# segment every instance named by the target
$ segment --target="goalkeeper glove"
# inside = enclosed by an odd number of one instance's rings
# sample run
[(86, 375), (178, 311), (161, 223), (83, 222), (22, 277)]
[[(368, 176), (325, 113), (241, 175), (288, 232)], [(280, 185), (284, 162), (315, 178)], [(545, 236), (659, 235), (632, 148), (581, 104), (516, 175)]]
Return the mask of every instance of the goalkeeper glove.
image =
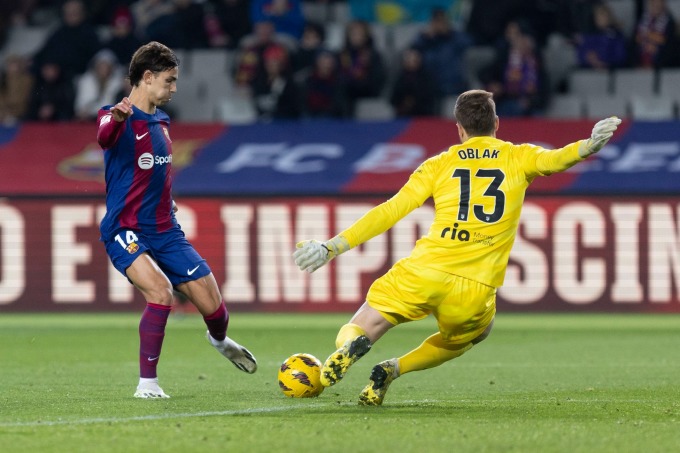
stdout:
[(296, 250), (293, 255), (296, 265), (303, 271), (310, 273), (315, 271), (326, 264), (335, 257), (349, 250), (350, 246), (346, 238), (341, 236), (337, 236), (323, 243), (316, 240), (307, 240), (297, 243)]
[(613, 135), (621, 121), (622, 120), (614, 116), (598, 121), (593, 128), (591, 136), (588, 140), (583, 141), (579, 147), (579, 155), (583, 158), (587, 157), (601, 150)]

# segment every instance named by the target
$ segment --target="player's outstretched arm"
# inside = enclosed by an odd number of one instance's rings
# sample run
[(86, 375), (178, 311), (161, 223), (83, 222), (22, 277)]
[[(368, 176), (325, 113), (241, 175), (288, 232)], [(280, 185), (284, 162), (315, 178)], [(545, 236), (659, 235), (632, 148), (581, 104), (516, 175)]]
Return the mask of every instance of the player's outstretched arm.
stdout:
[(606, 118), (597, 122), (593, 128), (591, 136), (588, 140), (583, 141), (579, 148), (579, 155), (583, 158), (587, 157), (601, 150), (604, 145), (610, 140), (617, 128), (621, 123), (621, 119), (615, 116), (613, 117)]
[(115, 145), (125, 128), (125, 120), (131, 116), (133, 112), (132, 105), (129, 99), (125, 97), (118, 103), (107, 110), (103, 109), (99, 110), (98, 123), (99, 125), (97, 135), (98, 142), (103, 149), (108, 149)]
[(325, 242), (321, 242), (316, 240), (307, 240), (297, 243), (296, 250), (293, 255), (296, 265), (303, 271), (310, 273), (315, 271), (326, 264), (334, 258), (350, 249), (350, 245), (346, 238), (339, 235)]
[(132, 115), (133, 111), (131, 102), (128, 97), (124, 97), (120, 102), (111, 107), (110, 111), (112, 115), (114, 121), (118, 122), (122, 122), (126, 120)]

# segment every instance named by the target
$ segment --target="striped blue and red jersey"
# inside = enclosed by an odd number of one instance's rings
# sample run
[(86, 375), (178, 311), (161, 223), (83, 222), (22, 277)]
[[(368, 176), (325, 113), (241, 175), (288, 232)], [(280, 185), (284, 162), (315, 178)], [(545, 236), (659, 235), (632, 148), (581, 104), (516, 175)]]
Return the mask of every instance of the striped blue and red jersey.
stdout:
[(154, 114), (148, 114), (133, 106), (133, 113), (125, 122), (116, 122), (109, 111), (112, 106), (105, 106), (99, 111), (97, 140), (104, 151), (105, 162), (106, 204), (107, 211), (100, 225), (101, 239), (110, 239), (121, 230), (160, 232), (170, 229), (176, 222), (172, 207), (172, 198), (171, 191), (172, 177), (171, 173), (172, 151), (169, 129), (170, 120), (167, 114), (158, 108)]

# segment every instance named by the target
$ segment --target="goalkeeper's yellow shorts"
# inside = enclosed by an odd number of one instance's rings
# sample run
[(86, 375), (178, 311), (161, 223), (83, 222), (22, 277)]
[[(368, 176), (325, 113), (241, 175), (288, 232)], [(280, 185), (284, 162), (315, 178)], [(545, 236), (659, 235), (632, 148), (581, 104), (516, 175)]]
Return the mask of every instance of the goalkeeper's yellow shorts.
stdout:
[(395, 325), (424, 318), (431, 314), (435, 317), (444, 340), (453, 344), (465, 344), (479, 336), (493, 320), (496, 309), (496, 288), (465, 278), (433, 269), (410, 266), (409, 258), (405, 258), (397, 262), (390, 270), (371, 285), (367, 295), (367, 303), (382, 314), (389, 322)]

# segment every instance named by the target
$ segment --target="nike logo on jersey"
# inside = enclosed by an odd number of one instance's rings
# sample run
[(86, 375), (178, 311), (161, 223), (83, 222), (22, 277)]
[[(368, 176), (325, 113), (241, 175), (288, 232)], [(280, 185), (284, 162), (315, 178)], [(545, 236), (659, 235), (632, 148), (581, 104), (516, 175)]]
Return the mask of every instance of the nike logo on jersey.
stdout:
[(188, 268), (187, 273), (190, 277), (200, 266), (201, 265), (197, 265), (196, 267), (190, 270)]
[(146, 136), (149, 132), (147, 132), (145, 133), (140, 135), (138, 134), (135, 135), (136, 140), (140, 140)]
[(157, 357), (148, 357), (147, 360), (151, 362), (154, 361), (158, 360), (159, 356), (155, 356)]

